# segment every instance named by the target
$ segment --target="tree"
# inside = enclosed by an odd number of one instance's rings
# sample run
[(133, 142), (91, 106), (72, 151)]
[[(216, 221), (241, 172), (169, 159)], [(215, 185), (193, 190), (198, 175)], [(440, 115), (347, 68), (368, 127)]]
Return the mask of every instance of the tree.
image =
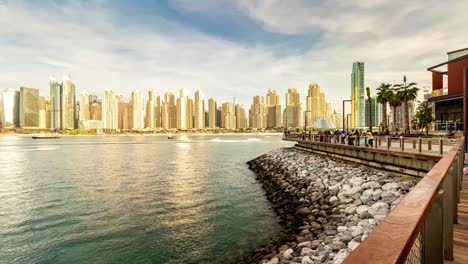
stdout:
[(417, 121), (419, 127), (424, 127), (425, 129), (426, 135), (428, 135), (428, 128), (430, 123), (434, 121), (434, 109), (433, 105), (426, 101), (420, 103), (417, 109), (415, 114), (415, 118)]
[(402, 105), (402, 103), (400, 95), (396, 90), (392, 89), (389, 91), (390, 95), (388, 103), (389, 103), (390, 107), (392, 107), (393, 117), (393, 122), (396, 127), (396, 108)]
[(376, 99), (378, 103), (382, 104), (382, 108), (384, 127), (384, 131), (388, 130), (387, 111), (387, 104), (390, 100), (392, 96), (392, 85), (388, 83), (381, 83), (381, 84), (377, 89), (377, 97)]
[(407, 79), (405, 75), (403, 78), (403, 83), (394, 85), (397, 91), (400, 95), (400, 99), (403, 101), (404, 111), (404, 121), (405, 133), (409, 133), (410, 132), (409, 125), (409, 106), (408, 102), (416, 99), (419, 89), (420, 88), (416, 87), (417, 83), (413, 82), (409, 83), (407, 83)]

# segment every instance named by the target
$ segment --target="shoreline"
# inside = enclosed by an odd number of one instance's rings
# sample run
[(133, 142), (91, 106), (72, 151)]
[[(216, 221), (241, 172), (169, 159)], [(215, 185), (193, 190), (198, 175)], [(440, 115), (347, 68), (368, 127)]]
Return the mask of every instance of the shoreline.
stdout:
[[(86, 137), (90, 136), (91, 137), (152, 137), (165, 136), (163, 137), (173, 136), (177, 137), (178, 136), (281, 136), (284, 134), (280, 132), (260, 132), (232, 133), (192, 133), (179, 132), (175, 133), (163, 133), (141, 134), (83, 134), (79, 134), (75, 135), (71, 134), (57, 134), (61, 137), (77, 137), (81, 136)], [(43, 133), (45, 134), (37, 133), (26, 134), (12, 133), (0, 133), (0, 137), (31, 137), (37, 135), (51, 135), (54, 133)]]
[(262, 247), (254, 250), (250, 262), (271, 264), (286, 263), (300, 263), (304, 264), (321, 263), (341, 263), (353, 249), (359, 245), (379, 222), (383, 220), (388, 213), (416, 184), (416, 179), (398, 174), (385, 172), (350, 163), (313, 154), (292, 148), (282, 148), (265, 154), (247, 163), (249, 167), (255, 174), (257, 180), (261, 183), (266, 195), (279, 219), (282, 229), (279, 234)]

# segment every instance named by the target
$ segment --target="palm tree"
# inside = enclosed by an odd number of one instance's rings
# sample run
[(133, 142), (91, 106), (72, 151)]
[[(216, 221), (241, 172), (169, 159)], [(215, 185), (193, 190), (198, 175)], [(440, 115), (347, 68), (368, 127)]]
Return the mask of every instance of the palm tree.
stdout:
[(377, 89), (377, 97), (376, 99), (378, 103), (382, 104), (382, 108), (384, 127), (384, 131), (388, 130), (387, 113), (387, 104), (390, 100), (392, 95), (392, 90), (391, 92), (392, 85), (388, 83), (381, 83), (381, 84)]
[(404, 109), (404, 119), (405, 133), (409, 133), (410, 132), (409, 125), (409, 107), (408, 102), (416, 99), (419, 89), (420, 88), (416, 87), (417, 83), (413, 82), (412, 82), (408, 84), (407, 81), (406, 74), (403, 78), (403, 83), (400, 84), (396, 84), (395, 87), (400, 95), (400, 99), (403, 101)]
[(389, 102), (390, 107), (392, 107), (393, 117), (393, 122), (396, 127), (396, 108), (402, 105), (401, 97), (400, 93), (393, 89), (392, 89), (388, 91), (390, 94), (388, 104)]
[(419, 127), (424, 127), (425, 129), (425, 134), (428, 135), (428, 126), (434, 119), (434, 109), (433, 105), (426, 101), (420, 103), (416, 111), (415, 115), (415, 119), (417, 119), (417, 124), (418, 122)]

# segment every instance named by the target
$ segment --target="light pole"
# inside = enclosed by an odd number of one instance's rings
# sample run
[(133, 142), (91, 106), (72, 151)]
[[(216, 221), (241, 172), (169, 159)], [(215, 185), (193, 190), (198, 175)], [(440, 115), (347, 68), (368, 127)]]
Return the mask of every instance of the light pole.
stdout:
[[(343, 124), (343, 130), (345, 127), (345, 122), (346, 122), (346, 126), (347, 124), (346, 128), (349, 129), (347, 119), (347, 115), (345, 113), (345, 102), (352, 102), (352, 100), (348, 99), (344, 99), (346, 100), (343, 100), (342, 104), (342, 108)], [(345, 121), (345, 117), (346, 117), (346, 121)]]
[(367, 86), (366, 90), (369, 103), (369, 130), (372, 134), (372, 112), (371, 103), (370, 88), (368, 87)]

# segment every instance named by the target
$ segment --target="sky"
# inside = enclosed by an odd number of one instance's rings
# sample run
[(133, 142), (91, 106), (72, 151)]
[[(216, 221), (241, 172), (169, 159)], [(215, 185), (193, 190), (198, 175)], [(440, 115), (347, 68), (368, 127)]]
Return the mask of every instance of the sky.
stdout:
[(192, 92), (200, 88), (207, 97), (215, 97), (219, 101), (230, 101), (234, 98), (249, 108), (253, 95), (265, 95), (271, 87), (280, 93), (282, 104), (288, 88), (298, 88), (304, 101), (309, 84), (318, 83), (335, 109), (341, 113), (341, 100), (350, 98), (352, 62), (365, 61), (365, 83), (373, 92), (381, 82), (401, 82), (403, 75), (421, 87), (431, 86), (431, 75), (426, 68), (447, 60), (446, 52), (468, 47), (468, 1), (462, 0), (389, 1), (381, 0), (330, 0), (326, 1), (308, 0), (167, 0), (163, 1), (91, 0), (0, 0), (0, 88), (36, 87), (44, 97), (49, 93), (48, 77), (52, 75), (60, 80), (64, 74), (69, 74), (77, 87), (77, 94), (84, 91), (102, 96), (106, 88), (128, 96), (136, 88), (144, 93), (151, 88), (162, 94), (185, 88)]

